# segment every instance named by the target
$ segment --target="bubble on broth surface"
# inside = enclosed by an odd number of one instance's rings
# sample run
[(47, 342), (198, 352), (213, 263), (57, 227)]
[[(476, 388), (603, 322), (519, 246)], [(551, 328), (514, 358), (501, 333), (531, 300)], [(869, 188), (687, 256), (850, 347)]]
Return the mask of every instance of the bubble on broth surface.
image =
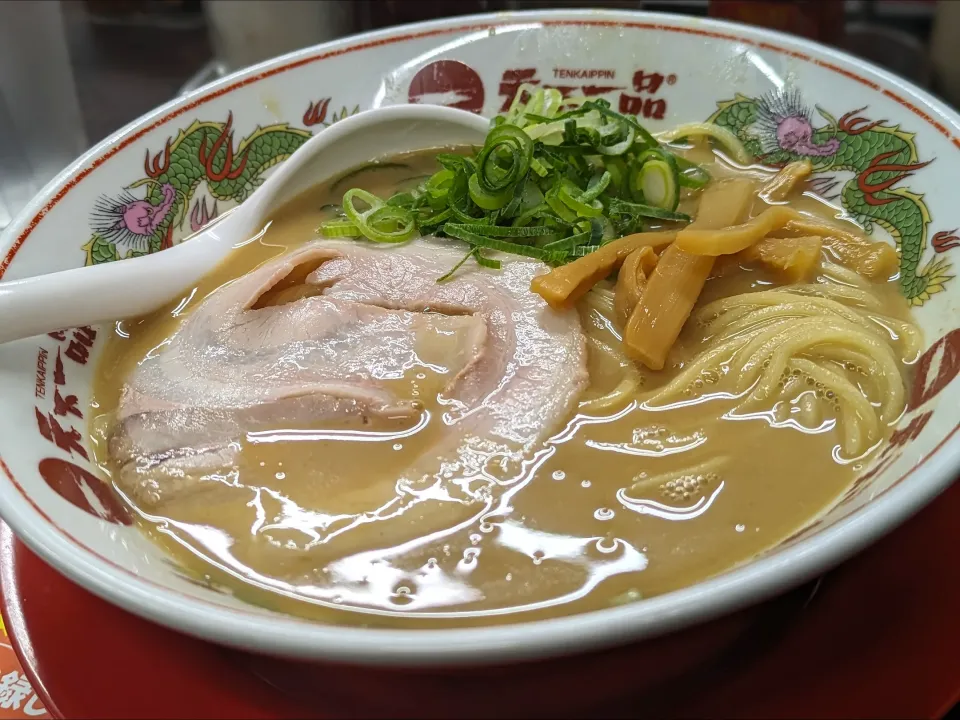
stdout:
[(686, 474), (662, 483), (659, 488), (660, 495), (670, 501), (676, 503), (682, 502), (687, 503), (692, 500), (696, 500), (703, 496), (709, 488), (714, 487), (718, 484), (720, 477), (717, 473), (708, 471)]

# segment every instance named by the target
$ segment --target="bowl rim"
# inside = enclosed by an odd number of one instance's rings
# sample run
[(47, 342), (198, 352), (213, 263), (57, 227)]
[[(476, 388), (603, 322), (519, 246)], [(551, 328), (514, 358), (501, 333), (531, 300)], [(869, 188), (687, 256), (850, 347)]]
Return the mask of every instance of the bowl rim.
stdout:
[[(602, 648), (663, 634), (753, 604), (800, 583), (837, 564), (908, 518), (952, 483), (960, 466), (960, 421), (929, 453), (916, 461), (889, 490), (831, 526), (772, 555), (753, 560), (705, 581), (636, 603), (550, 619), (471, 628), (407, 630), (337, 626), (231, 608), (189, 596), (139, 576), (97, 553), (56, 525), (26, 493), (2, 458), (8, 442), (0, 436), (0, 472), (9, 482), (0, 482), (1, 514), (28, 547), (70, 579), (115, 605), (171, 628), (229, 646), (289, 657), (379, 665), (472, 665), (525, 660)], [(960, 141), (944, 125), (960, 130), (960, 116), (932, 95), (870, 63), (805, 39), (736, 23), (664, 13), (614, 10), (534, 10), (477, 14), (394, 27), (351, 36), (301, 49), (231, 74), (166, 103), (103, 139), (48, 183), (15, 218), (0, 239), (0, 278), (49, 205), (106, 159), (172, 117), (247, 84), (322, 59), (391, 42), (504, 26), (528, 25), (635, 26), (646, 29), (697, 34), (792, 55), (860, 81), (878, 91), (895, 89), (920, 105), (892, 96), (960, 147)], [(922, 475), (911, 482), (901, 481), (920, 470)], [(934, 111), (944, 123), (938, 123), (926, 110)], [(843, 66), (855, 67), (868, 81)]]

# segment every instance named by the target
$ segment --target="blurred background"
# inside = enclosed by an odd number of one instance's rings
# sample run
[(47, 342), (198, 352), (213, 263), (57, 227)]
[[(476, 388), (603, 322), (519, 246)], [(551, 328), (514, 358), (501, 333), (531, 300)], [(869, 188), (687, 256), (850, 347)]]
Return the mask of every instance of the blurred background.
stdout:
[(606, 0), (283, 0), (7, 0), (0, 4), (0, 230), (38, 189), (88, 147), (175, 95), (190, 91), (226, 73), (291, 50), (354, 33), (406, 23), (481, 12), (553, 7), (638, 9), (724, 18), (791, 32), (839, 47), (885, 67), (959, 105), (960, 97), (960, 0)]

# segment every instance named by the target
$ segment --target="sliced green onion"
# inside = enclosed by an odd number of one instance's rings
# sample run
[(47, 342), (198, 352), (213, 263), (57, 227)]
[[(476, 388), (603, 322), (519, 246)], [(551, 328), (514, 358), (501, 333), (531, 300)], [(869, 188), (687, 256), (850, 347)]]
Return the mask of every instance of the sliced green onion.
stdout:
[(627, 115), (621, 115), (609, 109), (609, 105), (606, 101), (598, 100), (591, 100), (583, 106), (595, 109), (601, 114), (613, 120), (625, 122), (631, 125), (639, 136), (642, 145), (645, 147), (657, 147), (659, 143), (657, 142), (656, 138), (633, 118)]
[(634, 144), (636, 136), (635, 128), (627, 123), (626, 127), (625, 136), (622, 140), (611, 145), (607, 145), (599, 142), (594, 148), (603, 155), (616, 156), (621, 155), (628, 151)]
[(534, 157), (531, 159), (531, 163), (530, 167), (535, 173), (541, 177), (546, 177), (549, 173), (549, 169), (547, 165), (540, 159)]
[(675, 210), (679, 201), (679, 175), (675, 167), (661, 160), (648, 160), (641, 168), (639, 174), (639, 184), (646, 202), (656, 207), (671, 211)]
[(479, 251), (475, 251), (474, 256), (478, 264), (489, 269), (500, 270), (502, 265), (499, 260), (488, 258), (482, 255)]
[(353, 200), (357, 198), (369, 206), (368, 213), (386, 204), (381, 199), (371, 193), (358, 188), (354, 188), (344, 193), (342, 204), (345, 213), (353, 220), (354, 216), (359, 217), (361, 212), (354, 207)]
[(430, 206), (436, 210), (440, 210), (445, 207), (449, 191), (453, 183), (456, 174), (451, 170), (443, 169), (429, 178), (424, 187), (424, 193)]
[(450, 279), (470, 257), (474, 256), (475, 250), (471, 248), (464, 256), (461, 260), (460, 260), (446, 273), (437, 279), (436, 283), (442, 283)]
[(327, 238), (361, 237), (362, 233), (356, 224), (348, 220), (337, 219), (323, 222), (317, 229), (317, 232)]
[(553, 234), (553, 229), (543, 226), (525, 227), (499, 226), (475, 224), (451, 224), (445, 225), (445, 229), (456, 228), (463, 231), (475, 233), (487, 237), (537, 237)]
[(610, 186), (613, 190), (615, 195), (622, 192), (627, 174), (627, 169), (626, 164), (622, 158), (616, 157), (612, 157), (605, 160), (605, 171), (610, 174)]
[(545, 201), (525, 211), (515, 218), (511, 224), (513, 228), (522, 227), (527, 225), (536, 218), (541, 217), (543, 213), (550, 210), (550, 207)]
[(426, 188), (428, 191), (435, 190), (449, 190), (450, 185), (455, 175), (455, 171), (446, 168), (429, 177), (426, 183)]
[(477, 218), (472, 213), (472, 201), (469, 194), (469, 178), (466, 174), (461, 172), (456, 175), (448, 195), (448, 206), (454, 217), (462, 222), (476, 222)]
[(642, 232), (646, 229), (643, 219), (640, 215), (625, 213), (611, 213), (611, 224), (616, 235), (621, 236)]
[(476, 159), (478, 185), (485, 193), (496, 196), (514, 187), (524, 179), (530, 166), (533, 150), (533, 143), (529, 136), (520, 129), (507, 123), (490, 131), (483, 148)]
[(589, 241), (592, 235), (591, 231), (587, 231), (543, 245), (543, 249), (549, 251), (569, 251)]
[(400, 192), (402, 193), (397, 193), (392, 196), (386, 201), (386, 205), (409, 208), (415, 204), (416, 199), (412, 193), (406, 192)]
[(439, 153), (436, 157), (437, 162), (445, 169), (454, 173), (465, 172), (468, 174), (475, 172), (476, 168), (475, 163), (469, 158), (460, 155), (449, 153)]
[(492, 211), (501, 208), (509, 202), (513, 195), (511, 187), (498, 193), (492, 193), (482, 188), (478, 175), (476, 173), (470, 176), (468, 183), (469, 196), (477, 206), (484, 210)]
[(568, 186), (560, 187), (558, 194), (558, 198), (568, 207), (582, 217), (598, 217), (602, 215), (603, 209), (603, 205), (597, 200), (583, 201), (579, 193), (575, 197)]
[(610, 203), (610, 212), (641, 216), (681, 222), (690, 222), (690, 216), (679, 212), (671, 211), (645, 204), (628, 202), (617, 199), (613, 199)]
[(608, 242), (620, 237), (610, 219), (606, 217), (603, 217), (599, 219), (601, 227), (600, 239), (603, 243)]
[(602, 174), (591, 179), (587, 189), (580, 197), (581, 201), (585, 202), (589, 202), (595, 199), (606, 190), (611, 181), (612, 177), (610, 172), (605, 170)]
[(447, 209), (418, 221), (420, 228), (430, 227), (439, 225), (447, 221), (452, 216), (452, 212), (449, 208)]
[(343, 195), (343, 217), (322, 223), (318, 231), (328, 237), (362, 237), (377, 242), (400, 242), (425, 232), (462, 240), (471, 246), (466, 256), (440, 280), (448, 279), (472, 256), (481, 268), (500, 268), (500, 261), (487, 255), (493, 251), (531, 257), (556, 266), (593, 251), (617, 237), (646, 230), (646, 218), (683, 222), (690, 218), (676, 211), (681, 187), (697, 189), (711, 179), (704, 169), (673, 154), (670, 147), (660, 145), (635, 117), (615, 112), (604, 99), (564, 98), (557, 89), (523, 85), (513, 100), (508, 113), (492, 120), (485, 142), (469, 156), (442, 152), (436, 158), (440, 168), (435, 174), (412, 180), (421, 182), (414, 191), (397, 193), (386, 201), (358, 188)]
[(568, 222), (572, 222), (576, 221), (577, 217), (576, 211), (567, 206), (559, 197), (559, 193), (560, 187), (547, 193), (545, 197), (546, 202), (550, 208), (560, 219)]
[(552, 253), (536, 247), (507, 242), (494, 238), (484, 237), (472, 232), (461, 230), (456, 226), (446, 225), (445, 230), (450, 236), (455, 237), (477, 247), (509, 253), (547, 261), (551, 259), (562, 258), (563, 253)]
[[(412, 212), (404, 208), (387, 205), (373, 194), (358, 188), (352, 188), (343, 195), (343, 210), (364, 237), (375, 242), (386, 243), (396, 243), (406, 241), (416, 233), (416, 222)], [(368, 205), (369, 209), (362, 212), (357, 209), (354, 203), (356, 198)]]
[(693, 189), (699, 189), (703, 187), (710, 181), (711, 177), (709, 173), (702, 167), (679, 156), (675, 158), (679, 169), (679, 182), (681, 186)]

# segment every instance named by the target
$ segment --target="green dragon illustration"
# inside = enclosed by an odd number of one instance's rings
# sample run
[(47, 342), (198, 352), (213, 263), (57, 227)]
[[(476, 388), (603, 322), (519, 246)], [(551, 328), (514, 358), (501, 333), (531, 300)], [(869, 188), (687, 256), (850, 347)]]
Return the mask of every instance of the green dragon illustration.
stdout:
[[(951, 277), (949, 262), (941, 257), (922, 263), (928, 242), (927, 236), (931, 218), (922, 196), (894, 185), (932, 161), (919, 162), (914, 136), (883, 120), (871, 122), (857, 115), (863, 108), (846, 114), (838, 120), (818, 106), (817, 111), (827, 121), (825, 126), (814, 129), (809, 112), (796, 92), (781, 92), (758, 98), (749, 98), (738, 94), (733, 100), (718, 102), (718, 109), (708, 120), (734, 132), (743, 141), (748, 152), (764, 164), (777, 167), (801, 158), (811, 159), (815, 173), (831, 173), (814, 179), (814, 189), (829, 200), (839, 200), (845, 211), (871, 234), (875, 224), (885, 229), (896, 241), (901, 257), (899, 282), (903, 294), (913, 305), (920, 305), (940, 291)], [(949, 230), (933, 237), (934, 250), (939, 253), (957, 245), (957, 238)], [(854, 173), (854, 177), (843, 183), (834, 175), (845, 171)]]
[[(283, 123), (257, 128), (234, 148), (233, 116), (230, 112), (225, 122), (195, 121), (166, 142), (163, 150), (152, 158), (148, 150), (144, 162), (145, 177), (133, 182), (116, 197), (101, 197), (95, 206), (91, 219), (92, 236), (84, 246), (87, 264), (95, 264), (148, 254), (171, 246), (217, 217), (223, 208), (217, 204), (230, 205), (242, 202), (263, 182), (265, 172), (284, 160), (312, 136), (312, 132)], [(349, 112), (346, 107), (326, 120), (326, 113), (330, 98), (311, 104), (303, 118), (304, 126), (319, 125), (328, 126), (342, 118), (359, 112), (359, 105)], [(202, 199), (194, 200), (201, 183), (205, 183), (206, 193)], [(131, 191), (146, 186), (144, 199), (136, 198)], [(207, 194), (213, 202), (212, 209), (207, 206)], [(189, 210), (189, 227), (184, 226)]]

